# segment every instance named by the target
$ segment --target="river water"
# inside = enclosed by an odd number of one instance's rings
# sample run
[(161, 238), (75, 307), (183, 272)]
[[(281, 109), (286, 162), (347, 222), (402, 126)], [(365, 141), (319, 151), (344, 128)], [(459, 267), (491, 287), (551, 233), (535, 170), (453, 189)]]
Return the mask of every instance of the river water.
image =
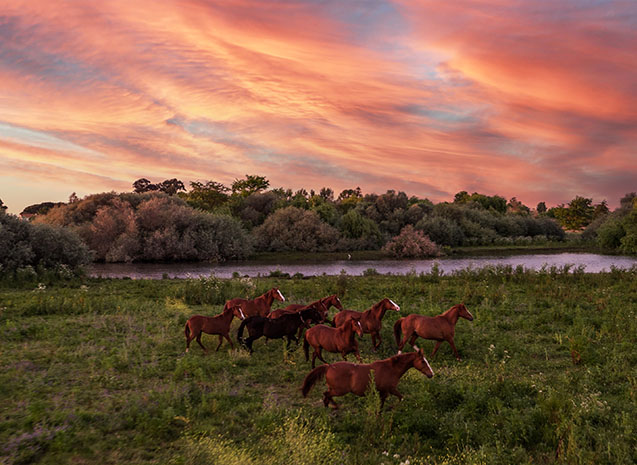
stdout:
[(305, 276), (337, 275), (344, 270), (348, 275), (362, 275), (366, 270), (373, 268), (379, 273), (403, 274), (411, 272), (428, 273), (437, 262), (439, 270), (445, 274), (468, 268), (474, 269), (500, 265), (516, 267), (520, 265), (527, 269), (539, 270), (543, 267), (583, 266), (585, 272), (592, 273), (609, 270), (613, 267), (623, 269), (637, 267), (637, 257), (601, 255), (586, 253), (557, 253), (555, 254), (529, 254), (498, 256), (481, 256), (445, 257), (433, 259), (403, 260), (343, 260), (319, 262), (295, 263), (257, 262), (249, 261), (218, 264), (204, 263), (186, 263), (150, 264), (146, 263), (120, 264), (93, 264), (89, 269), (89, 274), (95, 277), (116, 278), (129, 277), (133, 279), (160, 279), (165, 276), (172, 278), (190, 278), (207, 277), (213, 274), (218, 277), (224, 278), (231, 277), (236, 272), (243, 276), (267, 276), (273, 271), (279, 271), (293, 275), (299, 272)]

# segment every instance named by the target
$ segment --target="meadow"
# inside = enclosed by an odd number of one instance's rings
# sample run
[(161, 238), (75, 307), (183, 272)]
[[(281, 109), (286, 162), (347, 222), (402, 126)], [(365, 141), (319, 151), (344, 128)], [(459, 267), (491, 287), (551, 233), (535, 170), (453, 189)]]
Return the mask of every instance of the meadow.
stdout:
[[(181, 280), (114, 280), (83, 278), (0, 281), (0, 463), (203, 464), (467, 464), (562, 463), (631, 464), (637, 462), (637, 269), (591, 274), (569, 267), (532, 272), (517, 268), (489, 268), (442, 276), (435, 268), (430, 274), (398, 276), (325, 276), (306, 279), (281, 277)], [(476, 320), (457, 322), (455, 342), (464, 361), (458, 363), (446, 343), (431, 362), (435, 375), (431, 380), (412, 369), (401, 379), (402, 402), (391, 396), (381, 412), (377, 393), (339, 398), (340, 410), (324, 409), (321, 399), (323, 381), (304, 399), (298, 388), (311, 367), (304, 359), (302, 345), (286, 350), (281, 340), (255, 342), (253, 356), (236, 346), (237, 319), (233, 323), (234, 350), (226, 344), (206, 356), (195, 343), (185, 355), (184, 324), (191, 314), (218, 314), (226, 298), (258, 295), (277, 285), (288, 301), (304, 303), (337, 292), (346, 308), (364, 310), (386, 296), (400, 304), (402, 317), (410, 313), (437, 314), (463, 301)], [(400, 315), (388, 311), (383, 322), (382, 345), (374, 354), (368, 334), (360, 342), (362, 359), (368, 362), (397, 353), (391, 327)], [(218, 338), (204, 335), (203, 342), (213, 350)], [(430, 353), (434, 342), (418, 340), (417, 344)], [(329, 362), (341, 357), (327, 353)]]

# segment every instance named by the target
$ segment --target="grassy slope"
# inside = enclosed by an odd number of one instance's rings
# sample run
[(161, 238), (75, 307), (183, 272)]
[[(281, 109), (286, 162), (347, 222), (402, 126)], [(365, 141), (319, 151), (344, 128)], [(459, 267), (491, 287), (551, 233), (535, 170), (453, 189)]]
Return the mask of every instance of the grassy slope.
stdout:
[[(491, 270), (449, 277), (421, 276), (323, 277), (299, 280), (285, 279), (172, 281), (93, 280), (51, 285), (37, 292), (30, 285), (0, 288), (0, 455), (9, 463), (292, 463), (347, 463), (398, 464), (409, 458), (410, 463), (554, 463), (634, 463), (637, 459), (637, 317), (637, 277), (634, 271), (592, 275), (558, 272), (516, 274), (508, 270)], [(197, 345), (185, 356), (183, 326), (190, 314), (217, 314), (224, 298), (245, 293), (256, 295), (277, 284), (290, 301), (303, 302), (338, 291), (346, 307), (362, 310), (387, 295), (402, 306), (402, 315), (415, 312), (434, 315), (463, 300), (476, 318), (474, 322), (459, 321), (455, 341), (465, 361), (457, 363), (446, 344), (431, 363), (436, 375), (431, 381), (412, 369), (398, 385), (406, 399), (400, 404), (393, 397), (379, 416), (377, 396), (341, 398), (341, 411), (326, 411), (321, 403), (322, 382), (303, 400), (298, 389), (309, 368), (299, 347), (287, 353), (280, 341), (256, 341), (254, 356), (223, 346), (219, 352), (204, 356)], [(395, 354), (390, 328), (398, 315), (387, 313), (383, 327), (383, 344), (377, 354), (372, 353), (367, 335), (360, 348), (365, 362)], [(217, 337), (204, 336), (204, 342), (213, 348)], [(419, 343), (431, 351), (432, 341)]]

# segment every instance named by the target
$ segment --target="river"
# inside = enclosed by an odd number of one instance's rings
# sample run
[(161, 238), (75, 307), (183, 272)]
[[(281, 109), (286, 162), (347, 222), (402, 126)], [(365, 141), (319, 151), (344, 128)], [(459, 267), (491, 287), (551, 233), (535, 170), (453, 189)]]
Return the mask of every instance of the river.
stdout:
[(500, 256), (482, 256), (444, 257), (432, 259), (404, 260), (346, 260), (300, 263), (287, 263), (243, 261), (219, 264), (203, 263), (173, 263), (161, 264), (137, 263), (93, 264), (89, 269), (89, 274), (94, 277), (117, 278), (128, 277), (134, 279), (161, 279), (165, 276), (172, 278), (190, 278), (207, 277), (212, 274), (222, 278), (232, 277), (235, 272), (243, 276), (266, 276), (276, 270), (293, 275), (299, 272), (305, 276), (338, 275), (343, 270), (349, 275), (362, 275), (366, 270), (373, 268), (379, 273), (403, 274), (411, 272), (429, 273), (436, 262), (444, 275), (454, 271), (470, 268), (475, 269), (487, 266), (501, 265), (516, 267), (520, 265), (527, 269), (539, 270), (543, 267), (583, 266), (585, 272), (592, 273), (609, 270), (613, 267), (623, 269), (637, 267), (637, 257), (603, 255), (587, 253), (556, 253), (554, 254), (527, 254)]

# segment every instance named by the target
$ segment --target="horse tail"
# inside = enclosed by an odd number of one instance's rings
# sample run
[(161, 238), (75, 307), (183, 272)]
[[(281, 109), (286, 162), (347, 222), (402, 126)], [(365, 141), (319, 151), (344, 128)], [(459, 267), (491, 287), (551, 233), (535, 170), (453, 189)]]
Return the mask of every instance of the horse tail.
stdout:
[(304, 336), (304, 340), (303, 347), (306, 361), (309, 361), (309, 343), (307, 339), (307, 331)]
[(393, 330), (395, 339), (398, 346), (400, 346), (401, 338), (401, 328), (402, 322), (404, 318), (400, 318), (395, 322)]
[(316, 382), (322, 378), (323, 378), (326, 372), (330, 365), (325, 364), (318, 367), (312, 370), (305, 378), (301, 389), (303, 397), (307, 397), (308, 394)]
[(245, 318), (247, 319), (242, 320), (240, 325), (238, 329), (237, 338), (237, 339), (240, 344), (244, 344), (243, 335), (243, 330), (246, 325), (246, 323), (252, 318)]
[(188, 320), (185, 325), (184, 332), (187, 339), (189, 338), (191, 333), (190, 324), (190, 320)]

